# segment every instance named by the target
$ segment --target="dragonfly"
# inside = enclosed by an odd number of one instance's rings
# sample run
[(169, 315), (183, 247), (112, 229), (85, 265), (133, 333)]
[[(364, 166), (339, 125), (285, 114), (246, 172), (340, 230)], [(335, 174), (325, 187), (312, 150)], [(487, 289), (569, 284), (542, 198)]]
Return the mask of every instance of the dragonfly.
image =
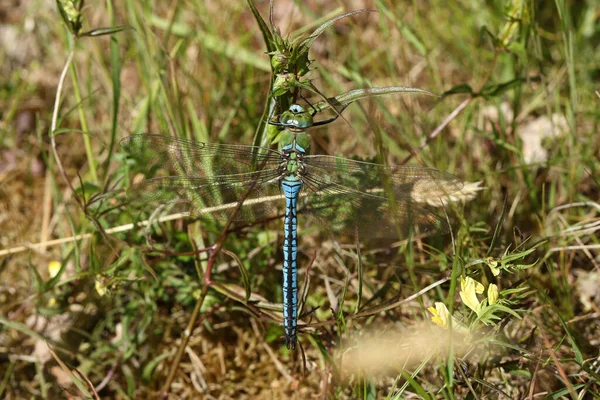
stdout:
[(275, 120), (270, 118), (269, 123), (280, 129), (278, 149), (239, 145), (213, 144), (155, 134), (142, 134), (126, 137), (121, 142), (121, 147), (144, 166), (147, 173), (152, 174), (165, 169), (170, 175), (150, 178), (133, 185), (127, 191), (128, 199), (152, 207), (169, 207), (170, 211), (186, 212), (190, 217), (254, 222), (283, 215), (283, 320), (286, 348), (294, 350), (297, 342), (298, 290), (298, 222), (299, 218), (340, 235), (347, 235), (357, 238), (381, 238), (410, 239), (447, 233), (450, 228), (445, 220), (418, 205), (419, 200), (444, 197), (462, 188), (462, 182), (452, 174), (432, 168), (423, 167), (383, 165), (327, 155), (310, 155), (311, 136), (306, 132), (309, 128), (331, 122), (337, 117), (322, 121), (314, 121), (316, 110), (294, 103)]

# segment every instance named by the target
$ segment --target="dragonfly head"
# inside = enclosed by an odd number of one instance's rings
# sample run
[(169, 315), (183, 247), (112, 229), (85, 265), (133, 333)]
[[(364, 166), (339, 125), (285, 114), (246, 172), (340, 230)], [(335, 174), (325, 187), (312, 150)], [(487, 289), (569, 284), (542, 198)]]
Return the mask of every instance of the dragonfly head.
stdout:
[(279, 126), (293, 130), (299, 131), (304, 130), (310, 128), (313, 124), (313, 118), (312, 114), (300, 105), (296, 104), (292, 104), (289, 109), (281, 114), (279, 118)]

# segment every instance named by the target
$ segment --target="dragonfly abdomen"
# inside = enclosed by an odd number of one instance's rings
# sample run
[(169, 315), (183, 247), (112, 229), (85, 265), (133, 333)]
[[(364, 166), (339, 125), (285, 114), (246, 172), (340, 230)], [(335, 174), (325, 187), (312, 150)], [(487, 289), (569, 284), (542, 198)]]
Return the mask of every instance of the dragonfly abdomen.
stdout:
[(286, 339), (286, 345), (288, 349), (294, 349), (296, 344), (297, 336), (296, 323), (297, 325), (297, 312), (298, 302), (297, 295), (298, 291), (297, 276), (297, 252), (298, 248), (297, 239), (297, 200), (302, 187), (302, 181), (294, 176), (283, 178), (281, 185), (286, 199), (286, 209), (284, 222), (283, 267), (283, 305), (284, 327)]

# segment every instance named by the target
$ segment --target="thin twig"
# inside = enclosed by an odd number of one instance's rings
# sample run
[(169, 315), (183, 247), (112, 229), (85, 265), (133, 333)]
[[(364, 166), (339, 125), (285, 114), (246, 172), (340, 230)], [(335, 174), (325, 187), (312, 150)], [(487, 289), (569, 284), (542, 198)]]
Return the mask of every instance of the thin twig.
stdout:
[(600, 245), (598, 244), (594, 244), (596, 245), (587, 245), (573, 246), (569, 246), (557, 247), (549, 249), (549, 252), (553, 252), (569, 250), (575, 250), (596, 249), (600, 249)]
[(549, 354), (553, 361), (556, 368), (572, 399), (576, 399), (577, 397), (574, 389), (562, 365), (553, 349), (551, 344), (546, 335), (542, 334), (543, 342), (544, 340), (544, 345)]
[[(64, 238), (56, 239), (49, 241), (14, 247), (0, 251), (0, 257), (25, 251), (29, 249), (36, 249), (64, 244), (75, 241), (89, 239), (94, 236), (94, 233), (85, 233)], [(135, 223), (126, 224), (104, 230), (104, 234), (111, 234), (124, 232), (132, 230), (136, 228), (148, 226), (153, 222), (165, 222), (190, 217), (190, 213), (185, 212), (168, 215), (160, 218), (146, 220)], [(236, 207), (240, 202), (233, 202), (200, 210), (197, 214), (207, 214)], [(284, 195), (274, 195), (261, 198), (246, 200), (243, 205), (248, 205), (272, 201), (277, 201), (285, 198)], [(302, 197), (308, 194), (301, 194)]]
[[(4, 256), (21, 252), (31, 249), (35, 250), (46, 247), (55, 246), (76, 241), (89, 239), (93, 237), (96, 233), (87, 233), (51, 240), (49, 241), (14, 247), (0, 251), (0, 256)], [(135, 228), (150, 225), (150, 220), (140, 221), (141, 222), (127, 224), (104, 230), (106, 234), (111, 234), (124, 232), (132, 230)], [(159, 222), (165, 222), (188, 217), (189, 213), (179, 213), (165, 216), (156, 220)]]
[[(52, 184), (51, 173), (49, 169), (45, 173), (44, 189), (43, 202), (42, 211), (43, 209), (41, 228), (40, 238), (40, 242), (47, 242), (50, 230), (49, 228), (50, 224), (50, 218), (52, 207)], [(41, 251), (45, 252), (46, 248), (42, 246)]]
[(267, 343), (263, 342), (262, 345), (272, 360), (276, 368), (283, 377), (289, 382), (293, 381), (293, 379), (291, 375), (286, 371), (286, 367), (282, 365), (282, 364), (277, 358), (274, 352), (271, 348)]

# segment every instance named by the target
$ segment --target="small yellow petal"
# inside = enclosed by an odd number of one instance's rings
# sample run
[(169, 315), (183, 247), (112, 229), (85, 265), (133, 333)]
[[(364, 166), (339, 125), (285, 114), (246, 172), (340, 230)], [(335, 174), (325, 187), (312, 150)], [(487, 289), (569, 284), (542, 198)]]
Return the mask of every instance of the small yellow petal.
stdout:
[(485, 290), (485, 287), (480, 283), (476, 281), (474, 281), (475, 283), (475, 292), (478, 294), (483, 294)]
[(474, 311), (479, 312), (480, 307), (480, 303), (477, 297), (477, 293), (483, 293), (484, 289), (483, 285), (469, 277), (461, 278), (461, 287), (460, 296), (464, 304)]
[(463, 292), (467, 290), (468, 279), (471, 279), (469, 278), (465, 279), (464, 277), (461, 277), (461, 292)]
[(499, 263), (499, 262), (495, 260), (491, 257), (490, 256), (487, 260), (487, 264), (491, 271), (494, 276), (498, 276), (500, 273), (501, 272), (499, 268), (497, 268)]
[(498, 299), (498, 289), (497, 285), (493, 284), (488, 285), (488, 290), (487, 294), (488, 298), (488, 302), (490, 305), (496, 303)]
[(95, 283), (95, 288), (97, 292), (100, 296), (104, 296), (106, 293), (106, 287), (98, 280), (96, 280)]
[(58, 261), (54, 261), (56, 260), (52, 261), (48, 264), (48, 269), (50, 278), (54, 278), (57, 275), (61, 268), (61, 263)]
[(436, 302), (435, 307), (429, 307), (428, 310), (433, 314), (432, 321), (441, 327), (446, 328), (448, 325), (448, 321), (450, 314), (447, 308), (444, 303), (440, 302)]

